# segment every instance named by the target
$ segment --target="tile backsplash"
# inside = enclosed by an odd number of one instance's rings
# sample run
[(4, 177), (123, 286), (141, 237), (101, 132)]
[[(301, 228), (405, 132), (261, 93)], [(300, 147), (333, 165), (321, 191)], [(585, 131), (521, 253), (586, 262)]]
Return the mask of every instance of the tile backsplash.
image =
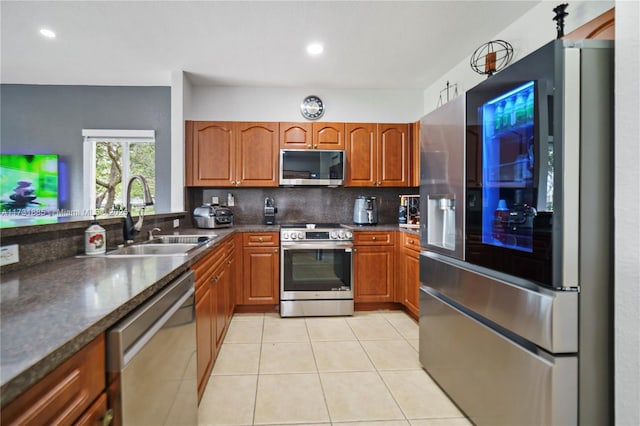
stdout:
[(234, 214), (234, 224), (242, 225), (263, 223), (263, 213), (264, 201), (267, 196), (273, 198), (278, 211), (276, 215), (276, 223), (298, 222), (307, 223), (331, 222), (349, 224), (353, 223), (353, 210), (355, 199), (358, 195), (376, 196), (378, 203), (378, 224), (396, 224), (400, 200), (399, 195), (410, 194), (419, 194), (418, 188), (368, 188), (280, 187), (278, 188), (187, 188), (187, 200), (186, 211), (191, 212), (203, 203), (211, 203), (213, 197), (218, 197), (220, 205), (227, 205), (228, 193), (233, 194), (235, 205), (230, 207)]

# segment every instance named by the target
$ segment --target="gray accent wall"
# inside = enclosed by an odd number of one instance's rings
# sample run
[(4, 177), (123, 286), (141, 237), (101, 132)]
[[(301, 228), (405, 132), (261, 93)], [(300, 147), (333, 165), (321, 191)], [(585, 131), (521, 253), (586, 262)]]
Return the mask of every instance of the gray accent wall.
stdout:
[(32, 85), (2, 84), (0, 88), (0, 114), (1, 118), (0, 149), (1, 153), (54, 153), (60, 155), (61, 171), (66, 169), (66, 177), (61, 179), (60, 186), (61, 192), (60, 209), (82, 210), (83, 168), (82, 129), (132, 129), (156, 130), (156, 212), (170, 212), (170, 177), (171, 134), (171, 87), (163, 87)]

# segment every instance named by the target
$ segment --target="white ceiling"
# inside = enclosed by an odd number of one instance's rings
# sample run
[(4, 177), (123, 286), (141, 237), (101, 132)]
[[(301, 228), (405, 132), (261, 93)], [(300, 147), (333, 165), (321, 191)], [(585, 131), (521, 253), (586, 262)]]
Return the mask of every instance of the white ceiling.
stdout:
[[(284, 87), (423, 89), (474, 51), (477, 46), (489, 40), (540, 1), (320, 1), (48, 1), (2, 1), (0, 5), (1, 23), (1, 83), (21, 84), (142, 85), (170, 85), (172, 71), (185, 70), (194, 85)], [(310, 41), (321, 41), (326, 48), (320, 57), (310, 58), (304, 48)], [(57, 32), (56, 39), (45, 39), (38, 32), (42, 26)]]

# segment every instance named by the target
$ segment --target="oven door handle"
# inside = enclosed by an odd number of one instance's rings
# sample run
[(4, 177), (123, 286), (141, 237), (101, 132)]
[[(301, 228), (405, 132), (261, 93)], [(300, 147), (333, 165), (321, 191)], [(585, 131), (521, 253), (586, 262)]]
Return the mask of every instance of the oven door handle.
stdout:
[(289, 244), (285, 243), (281, 243), (281, 247), (283, 251), (291, 250), (310, 249), (343, 250), (346, 252), (352, 252), (353, 248), (353, 245), (348, 243), (342, 244), (334, 244), (326, 245), (314, 243), (297, 242)]

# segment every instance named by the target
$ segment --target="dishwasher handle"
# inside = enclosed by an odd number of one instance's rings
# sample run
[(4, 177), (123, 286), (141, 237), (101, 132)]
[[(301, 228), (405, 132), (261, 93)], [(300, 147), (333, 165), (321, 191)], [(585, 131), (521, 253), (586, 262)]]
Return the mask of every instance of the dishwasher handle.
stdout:
[(121, 372), (129, 363), (185, 303), (188, 299), (194, 296), (194, 271), (188, 271), (135, 311), (107, 332), (107, 368), (109, 372)]

